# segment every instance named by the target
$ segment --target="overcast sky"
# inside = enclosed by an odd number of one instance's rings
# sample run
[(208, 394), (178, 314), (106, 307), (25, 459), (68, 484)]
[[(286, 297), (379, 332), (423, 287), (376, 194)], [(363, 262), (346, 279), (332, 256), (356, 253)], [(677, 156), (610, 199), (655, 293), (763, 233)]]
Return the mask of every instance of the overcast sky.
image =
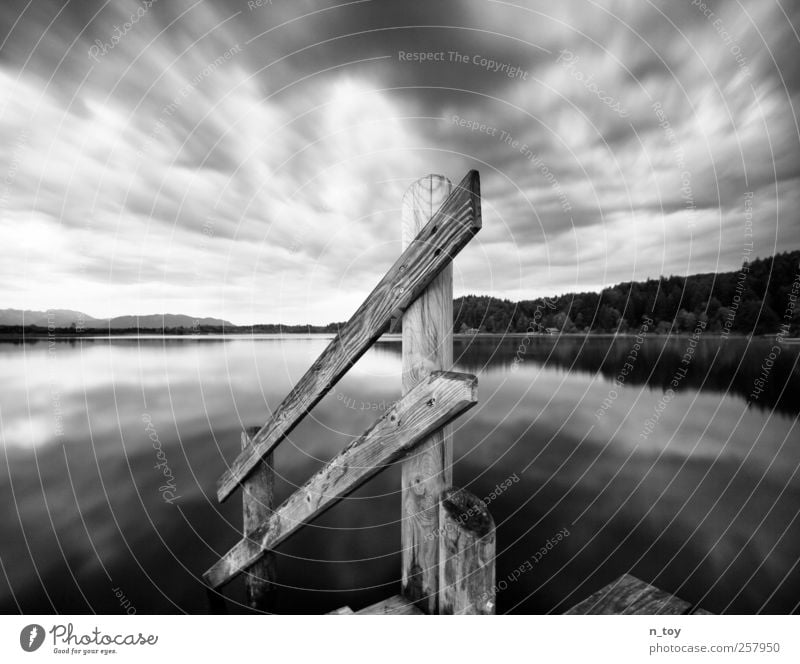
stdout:
[(325, 322), (347, 319), (400, 252), (400, 200), (411, 181), (433, 171), (458, 182), (470, 167), (481, 171), (484, 229), (455, 261), (455, 294), (482, 293), (515, 299), (593, 289), (632, 279), (737, 268), (753, 243), (752, 258), (800, 247), (800, 143), (797, 113), (800, 55), (798, 2), (764, 0), (745, 2), (528, 2), (363, 0), (336, 5), (311, 0), (64, 2), (2, 0), (0, 15), (0, 308), (72, 308), (97, 316), (166, 312), (221, 317), (236, 322)]

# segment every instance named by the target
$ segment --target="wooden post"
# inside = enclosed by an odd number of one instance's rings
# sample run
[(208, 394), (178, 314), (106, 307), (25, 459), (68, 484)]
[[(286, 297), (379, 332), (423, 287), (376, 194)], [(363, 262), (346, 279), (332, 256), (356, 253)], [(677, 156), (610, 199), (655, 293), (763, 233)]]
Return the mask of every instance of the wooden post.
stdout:
[[(402, 593), (424, 612), (430, 614), (438, 614), (438, 542), (436, 536), (439, 524), (438, 499), (443, 489), (452, 483), (452, 429), (448, 426), (433, 434), (402, 464), (401, 501)], [(404, 313), (402, 323), (402, 389), (404, 395), (434, 370), (450, 370), (453, 359), (452, 336), (452, 266), (448, 265), (430, 283), (427, 288)], [(413, 183), (404, 196), (402, 204), (402, 238), (403, 250), (409, 245), (450, 194), (451, 182), (442, 175), (429, 175)], [(436, 234), (432, 233), (431, 242), (437, 242)]]
[(439, 609), (440, 614), (494, 615), (496, 610), (495, 587), (495, 554), (496, 546), (494, 522), (484, 502), (463, 489), (449, 489), (442, 493), (439, 509), (440, 530), (438, 539), (440, 580)]
[[(243, 529), (246, 536), (268, 521), (272, 514), (274, 503), (274, 484), (273, 455), (271, 452), (243, 483), (242, 503), (243, 507)], [(276, 577), (276, 562), (274, 553), (268, 552), (247, 570), (245, 580), (246, 603), (252, 609), (263, 611), (274, 608), (272, 602), (273, 583)], [(249, 428), (241, 437), (242, 449), (246, 449), (250, 443), (250, 437), (259, 431), (260, 427)]]

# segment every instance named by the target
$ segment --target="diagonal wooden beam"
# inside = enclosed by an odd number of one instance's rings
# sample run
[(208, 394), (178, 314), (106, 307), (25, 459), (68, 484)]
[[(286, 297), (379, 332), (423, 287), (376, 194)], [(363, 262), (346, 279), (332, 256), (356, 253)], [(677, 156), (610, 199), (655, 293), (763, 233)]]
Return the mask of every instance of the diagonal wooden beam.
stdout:
[(477, 171), (470, 171), (457, 186), (354, 314), (280, 405), (269, 420), (253, 438), (251, 446), (241, 452), (218, 482), (217, 496), (220, 501), (225, 500), (253, 469), (263, 457), (270, 453), (291, 431), (297, 424), (381, 335), (393, 317), (401, 315), (481, 228), (479, 177)]
[(477, 379), (472, 375), (437, 371), (408, 393), (360, 437), (328, 463), (279, 507), (275, 510), (268, 520), (241, 540), (204, 574), (205, 580), (212, 589), (221, 586), (260, 559), (266, 551), (274, 548), (302, 526), (322, 513), (387, 466), (405, 455), (430, 434), (477, 403)]

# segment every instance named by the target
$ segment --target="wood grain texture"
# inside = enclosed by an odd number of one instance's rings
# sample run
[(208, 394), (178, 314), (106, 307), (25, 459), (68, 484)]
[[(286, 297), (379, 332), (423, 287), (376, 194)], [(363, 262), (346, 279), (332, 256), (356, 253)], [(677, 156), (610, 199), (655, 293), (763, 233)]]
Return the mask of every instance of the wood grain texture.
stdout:
[(495, 586), (495, 567), (496, 547), (495, 524), (484, 502), (463, 489), (448, 489), (442, 493), (439, 508), (440, 529), (438, 535), (440, 581), (439, 586), (439, 613), (451, 615), (493, 615), (496, 611)]
[(339, 608), (332, 611), (328, 612), (328, 615), (353, 615), (354, 611), (348, 606), (344, 606)]
[[(452, 429), (447, 427), (431, 434), (403, 463), (401, 477), (401, 563), (402, 593), (427, 614), (438, 613), (438, 541), (430, 535), (438, 529), (438, 497), (444, 488), (452, 484)], [(453, 361), (452, 331), (453, 311), (452, 265), (448, 265), (431, 282), (423, 293), (405, 311), (402, 321), (402, 383), (403, 393), (412, 389), (432, 371), (450, 369)], [(428, 221), (451, 193), (452, 184), (442, 175), (429, 175), (418, 180), (407, 190), (402, 203), (402, 233), (403, 249), (411, 244)]]
[(356, 612), (357, 615), (425, 615), (416, 606), (413, 602), (401, 595), (396, 595)]
[[(275, 475), (273, 464), (273, 455), (269, 453), (243, 483), (242, 503), (243, 507), (243, 533), (250, 534), (271, 517), (273, 509)], [(261, 611), (272, 611), (274, 583), (277, 574), (275, 554), (268, 552), (245, 571), (245, 601), (250, 608)], [(246, 449), (251, 444), (250, 437), (258, 431), (259, 426), (243, 432), (241, 438), (242, 449)]]
[(274, 548), (302, 526), (315, 518), (390, 464), (402, 457), (433, 431), (449, 422), (477, 402), (477, 379), (471, 375), (437, 371), (402, 398), (362, 435), (322, 468), (276, 510), (269, 519), (231, 549), (205, 573), (204, 579), (214, 589), (225, 583), (258, 560), (266, 550)]
[(619, 615), (624, 614), (647, 615), (680, 615), (686, 613), (690, 607), (689, 603), (628, 574), (626, 574), (595, 593), (566, 612), (566, 614), (595, 615)]
[(392, 317), (401, 315), (428, 285), (481, 228), (479, 175), (476, 171), (470, 171), (406, 249), (375, 288), (279, 406), (268, 421), (253, 438), (252, 445), (242, 452), (218, 481), (217, 495), (219, 500), (225, 500), (265, 455), (271, 452), (292, 430), (297, 424), (379, 337), (386, 328)]

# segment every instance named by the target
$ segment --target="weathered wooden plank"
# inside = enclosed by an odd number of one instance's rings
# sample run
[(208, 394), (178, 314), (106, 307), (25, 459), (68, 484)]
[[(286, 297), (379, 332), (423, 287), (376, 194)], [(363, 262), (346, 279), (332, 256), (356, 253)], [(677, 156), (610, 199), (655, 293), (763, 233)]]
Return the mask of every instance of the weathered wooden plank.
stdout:
[[(243, 507), (243, 533), (248, 534), (254, 531), (271, 516), (273, 509), (275, 475), (273, 467), (273, 455), (269, 453), (243, 483), (242, 503)], [(267, 552), (245, 572), (245, 595), (247, 605), (252, 609), (267, 611), (272, 609), (272, 597), (273, 583), (276, 578), (276, 562), (274, 553)], [(241, 438), (242, 449), (246, 449), (250, 442), (249, 436), (255, 435), (260, 427), (255, 427), (243, 432)]]
[(401, 595), (396, 595), (356, 612), (357, 615), (425, 615), (416, 606), (413, 602)]
[(696, 608), (690, 613), (693, 615), (716, 615), (711, 612), (707, 611), (704, 609), (700, 608)]
[(274, 448), (380, 336), (392, 318), (401, 315), (440, 272), (481, 228), (479, 177), (477, 171), (470, 171), (394, 264), (334, 339), (304, 375), (253, 439), (253, 445), (242, 452), (218, 481), (218, 499), (224, 501), (260, 460)]
[(348, 606), (344, 606), (339, 608), (332, 611), (328, 612), (328, 615), (353, 615), (354, 611)]
[[(442, 491), (452, 483), (452, 429), (447, 427), (435, 432), (418, 446), (414, 453), (403, 461), (401, 476), (401, 585), (403, 595), (415, 602), (420, 609), (429, 614), (438, 613), (438, 541), (434, 535), (439, 527), (438, 499)], [(407, 309), (402, 318), (402, 392), (406, 393), (433, 371), (451, 368), (453, 360), (452, 265), (448, 265), (431, 282), (423, 293)], [(442, 175), (429, 175), (418, 180), (407, 190), (402, 203), (402, 239), (404, 248), (411, 244), (434, 213), (450, 195), (452, 184)]]
[(438, 534), (439, 558), (439, 613), (451, 615), (493, 615), (496, 611), (495, 588), (495, 565), (496, 549), (495, 524), (484, 502), (469, 492), (462, 489), (448, 489), (442, 493), (439, 507), (440, 527)]
[(265, 550), (272, 549), (294, 532), (340, 500), (390, 464), (402, 457), (433, 431), (447, 423), (476, 403), (477, 379), (471, 375), (437, 371), (402, 398), (362, 435), (327, 464), (280, 506), (275, 511), (268, 521), (238, 543), (204, 574), (204, 578), (211, 587), (219, 587), (259, 559)]
[(628, 574), (624, 575), (595, 593), (566, 612), (568, 614), (616, 615), (625, 614), (650, 615), (682, 615), (690, 608), (690, 604), (683, 600), (642, 581)]

